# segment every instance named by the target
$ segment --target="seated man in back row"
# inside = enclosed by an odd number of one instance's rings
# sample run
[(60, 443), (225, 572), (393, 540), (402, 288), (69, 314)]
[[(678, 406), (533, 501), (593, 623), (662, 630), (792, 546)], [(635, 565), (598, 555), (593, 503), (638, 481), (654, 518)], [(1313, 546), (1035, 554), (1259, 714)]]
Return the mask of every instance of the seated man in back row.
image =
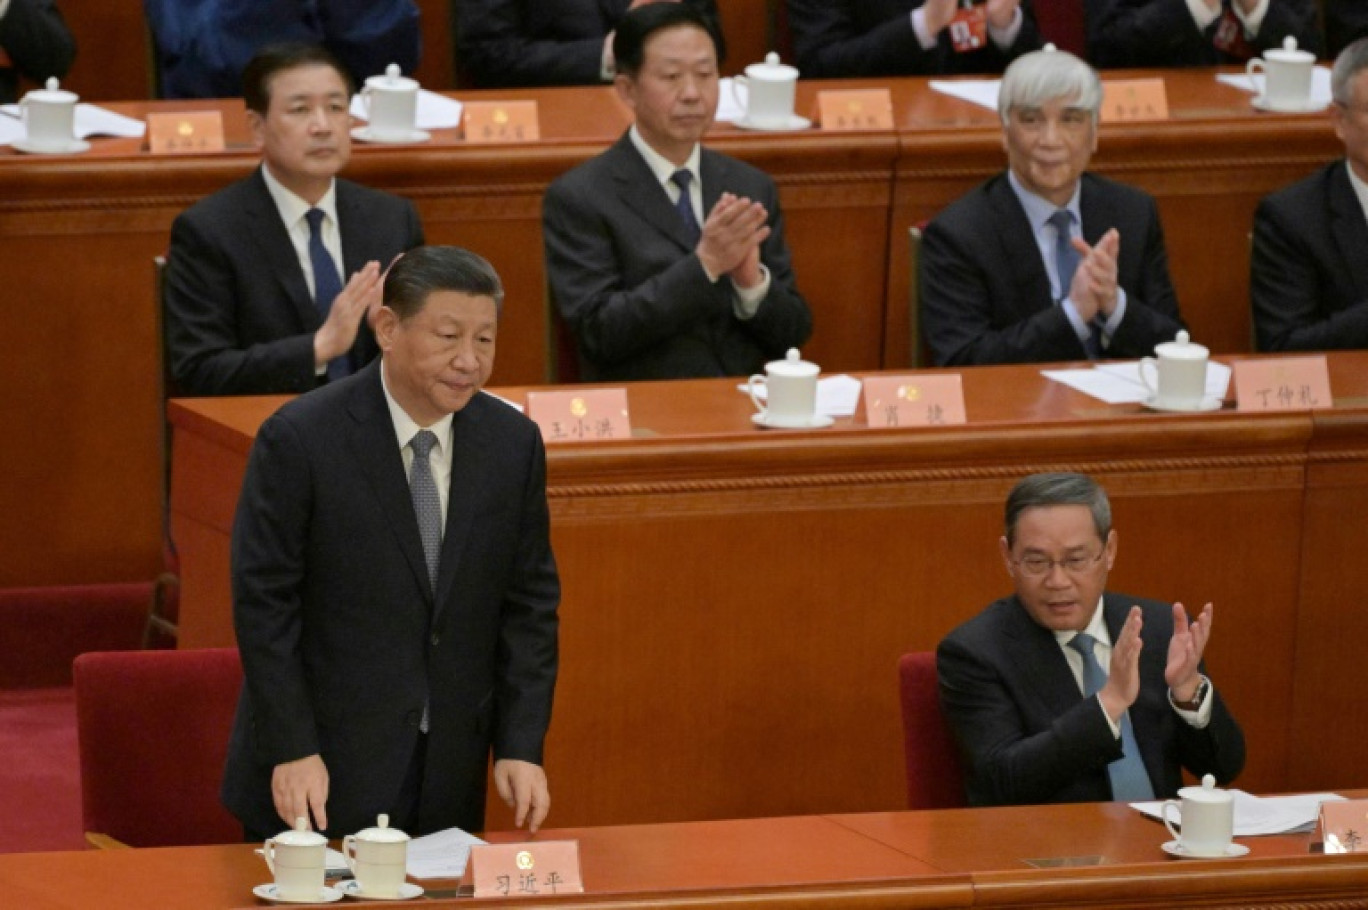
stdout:
[(1017, 590), (952, 631), (938, 646), (937, 663), (943, 710), (963, 754), (968, 802), (974, 806), (1172, 798), (1181, 784), (1181, 767), (1199, 777), (1210, 772), (1222, 783), (1232, 780), (1245, 766), (1244, 734), (1205, 675), (1202, 656), (1211, 634), (1214, 611), (1209, 603), (1192, 622), (1182, 607), (1105, 591), (1107, 576), (1116, 557), (1118, 541), (1106, 492), (1085, 474), (1036, 474), (1019, 481), (1007, 498), (1001, 556)]
[(774, 183), (768, 176), (741, 161), (701, 148), (699, 141), (714, 119), (719, 90), (716, 45), (706, 20), (690, 4), (661, 2), (634, 8), (618, 24), (614, 44), (617, 63), (616, 92), (634, 114), (634, 124), (613, 147), (554, 181), (545, 196), (543, 215), (548, 280), (555, 306), (577, 339), (582, 377), (587, 380), (637, 380), (746, 375), (808, 339), (812, 326), (808, 305), (796, 289)]
[(938, 366), (1138, 357), (1151, 354), (1156, 343), (1173, 339), (1183, 326), (1169, 272), (1157, 205), (1145, 192), (1085, 172), (1097, 143), (1097, 122), (1103, 92), (1096, 72), (1072, 54), (1049, 49), (1020, 56), (1005, 72), (998, 101), (1009, 168), (947, 207), (926, 226), (920, 259), (921, 329)]

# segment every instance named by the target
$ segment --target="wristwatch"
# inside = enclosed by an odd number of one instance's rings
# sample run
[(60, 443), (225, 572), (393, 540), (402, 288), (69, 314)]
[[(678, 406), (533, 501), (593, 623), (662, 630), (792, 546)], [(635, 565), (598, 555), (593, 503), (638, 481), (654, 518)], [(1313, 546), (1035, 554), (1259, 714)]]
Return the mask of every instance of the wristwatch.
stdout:
[(1176, 708), (1187, 711), (1196, 711), (1200, 709), (1210, 688), (1210, 682), (1204, 677), (1202, 677), (1197, 688), (1189, 701), (1180, 701), (1174, 698), (1173, 703)]

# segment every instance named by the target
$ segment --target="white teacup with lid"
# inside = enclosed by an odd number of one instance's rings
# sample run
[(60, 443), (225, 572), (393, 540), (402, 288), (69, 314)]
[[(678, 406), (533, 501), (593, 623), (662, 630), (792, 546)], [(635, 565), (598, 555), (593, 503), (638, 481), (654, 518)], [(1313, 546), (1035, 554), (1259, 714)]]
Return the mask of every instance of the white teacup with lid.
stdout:
[(763, 63), (748, 64), (743, 75), (734, 77), (732, 85), (733, 96), (739, 105), (741, 100), (737, 85), (745, 86), (747, 90), (745, 125), (762, 129), (780, 129), (791, 128), (795, 121), (794, 112), (796, 88), (799, 72), (795, 67), (781, 63), (778, 53), (769, 52)]
[[(1215, 776), (1208, 774), (1203, 776), (1201, 786), (1184, 787), (1178, 790), (1181, 804), (1175, 800), (1165, 800), (1162, 809), (1163, 821), (1176, 842), (1179, 850), (1189, 855), (1215, 857), (1226, 856), (1232, 846), (1234, 804), (1232, 792), (1215, 787)], [(1169, 814), (1171, 807), (1180, 811), (1181, 834), (1174, 826)]]
[(410, 838), (404, 831), (389, 827), (389, 815), (379, 814), (376, 826), (345, 837), (341, 849), (354, 876), (361, 896), (384, 898), (398, 898), (406, 881), (407, 848)]
[(37, 150), (74, 150), (78, 144), (74, 132), (74, 115), (79, 96), (70, 91), (61, 89), (59, 80), (55, 77), (47, 79), (45, 88), (28, 92), (20, 102), (22, 115), (26, 125), (28, 145)]
[(1308, 109), (1310, 104), (1313, 70), (1316, 58), (1313, 53), (1299, 49), (1296, 38), (1289, 35), (1284, 40), (1282, 48), (1266, 50), (1261, 58), (1251, 58), (1247, 64), (1247, 73), (1252, 77), (1256, 71), (1264, 71), (1264, 92), (1256, 101), (1256, 105), (1271, 110), (1300, 111)]
[[(764, 375), (756, 374), (750, 377), (747, 385), (752, 400), (759, 412), (757, 420), (769, 426), (797, 428), (813, 426), (816, 422), (816, 391), (820, 367), (816, 364), (802, 360), (798, 348), (791, 348), (784, 359), (766, 363)], [(766, 390), (766, 403), (761, 402), (757, 389), (763, 386)]]
[(399, 64), (390, 63), (386, 68), (386, 74), (368, 77), (360, 94), (368, 118), (367, 137), (379, 140), (390, 139), (418, 139), (416, 128), (416, 113), (419, 85), (416, 80), (401, 75)]
[[(1188, 331), (1178, 331), (1175, 342), (1165, 342), (1155, 346), (1156, 357), (1143, 357), (1138, 365), (1140, 379), (1153, 396), (1148, 403), (1153, 407), (1171, 410), (1200, 410), (1207, 406), (1205, 391), (1206, 371), (1210, 352), (1205, 346), (1191, 342)], [(1152, 370), (1156, 376), (1153, 382), (1146, 370)]]
[(310, 830), (306, 817), (298, 817), (293, 830), (287, 830), (265, 841), (263, 845), (264, 858), (274, 877), (276, 893), (280, 899), (291, 901), (318, 901), (324, 892), (326, 851), (327, 841), (323, 834)]

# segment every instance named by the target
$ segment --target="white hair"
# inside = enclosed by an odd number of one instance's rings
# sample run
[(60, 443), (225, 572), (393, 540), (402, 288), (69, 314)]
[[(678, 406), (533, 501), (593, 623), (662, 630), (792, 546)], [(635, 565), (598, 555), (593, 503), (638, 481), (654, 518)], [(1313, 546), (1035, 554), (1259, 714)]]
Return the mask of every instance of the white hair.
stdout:
[(1089, 65), (1072, 54), (1047, 45), (1044, 50), (1032, 52), (1019, 57), (1007, 68), (1002, 81), (998, 101), (998, 110), (1004, 126), (1008, 123), (1010, 111), (1014, 108), (1038, 108), (1055, 99), (1067, 99), (1072, 106), (1088, 111), (1096, 124), (1102, 100), (1102, 89), (1098, 75)]

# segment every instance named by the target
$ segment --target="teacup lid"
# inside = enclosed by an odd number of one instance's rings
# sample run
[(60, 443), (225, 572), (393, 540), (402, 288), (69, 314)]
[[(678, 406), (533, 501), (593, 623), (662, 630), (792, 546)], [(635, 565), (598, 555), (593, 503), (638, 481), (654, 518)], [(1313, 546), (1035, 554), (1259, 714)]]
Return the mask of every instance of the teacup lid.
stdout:
[(377, 820), (377, 826), (364, 829), (354, 836), (358, 840), (377, 842), (396, 843), (410, 840), (409, 835), (398, 829), (389, 827), (389, 816), (385, 814), (379, 814)]
[(402, 76), (400, 66), (396, 63), (392, 63), (387, 66), (384, 74), (368, 77), (365, 83), (367, 87), (374, 90), (393, 91), (411, 91), (419, 88), (419, 83), (414, 79)]
[(1156, 355), (1162, 359), (1197, 360), (1207, 359), (1210, 351), (1204, 346), (1190, 341), (1189, 333), (1183, 329), (1177, 333), (1175, 342), (1167, 342), (1156, 345), (1155, 350)]
[(42, 103), (76, 103), (80, 97), (75, 93), (67, 90), (60, 89), (59, 78), (51, 77), (45, 82), (45, 88), (28, 92), (24, 97), (24, 101), (36, 101)]
[(285, 830), (273, 838), (276, 843), (293, 846), (317, 846), (326, 845), (327, 841), (326, 837), (320, 833), (310, 830), (306, 817), (297, 817), (293, 830)]
[(780, 62), (780, 57), (778, 53), (772, 51), (767, 54), (763, 63), (750, 64), (745, 69), (746, 77), (753, 79), (776, 81), (796, 80), (799, 75), (798, 69), (792, 66)]
[(768, 362), (765, 367), (768, 375), (792, 377), (814, 376), (821, 371), (817, 364), (802, 360), (798, 348), (790, 348), (787, 352), (785, 359)]
[(1316, 55), (1307, 51), (1298, 49), (1298, 43), (1295, 36), (1289, 35), (1284, 38), (1281, 49), (1269, 49), (1262, 54), (1266, 60), (1270, 59), (1279, 62), (1300, 62), (1307, 63), (1314, 62)]
[(1233, 796), (1231, 792), (1217, 787), (1214, 775), (1207, 774), (1202, 777), (1201, 786), (1193, 786), (1182, 788), (1178, 793), (1184, 799), (1201, 803), (1219, 804), (1233, 801)]

